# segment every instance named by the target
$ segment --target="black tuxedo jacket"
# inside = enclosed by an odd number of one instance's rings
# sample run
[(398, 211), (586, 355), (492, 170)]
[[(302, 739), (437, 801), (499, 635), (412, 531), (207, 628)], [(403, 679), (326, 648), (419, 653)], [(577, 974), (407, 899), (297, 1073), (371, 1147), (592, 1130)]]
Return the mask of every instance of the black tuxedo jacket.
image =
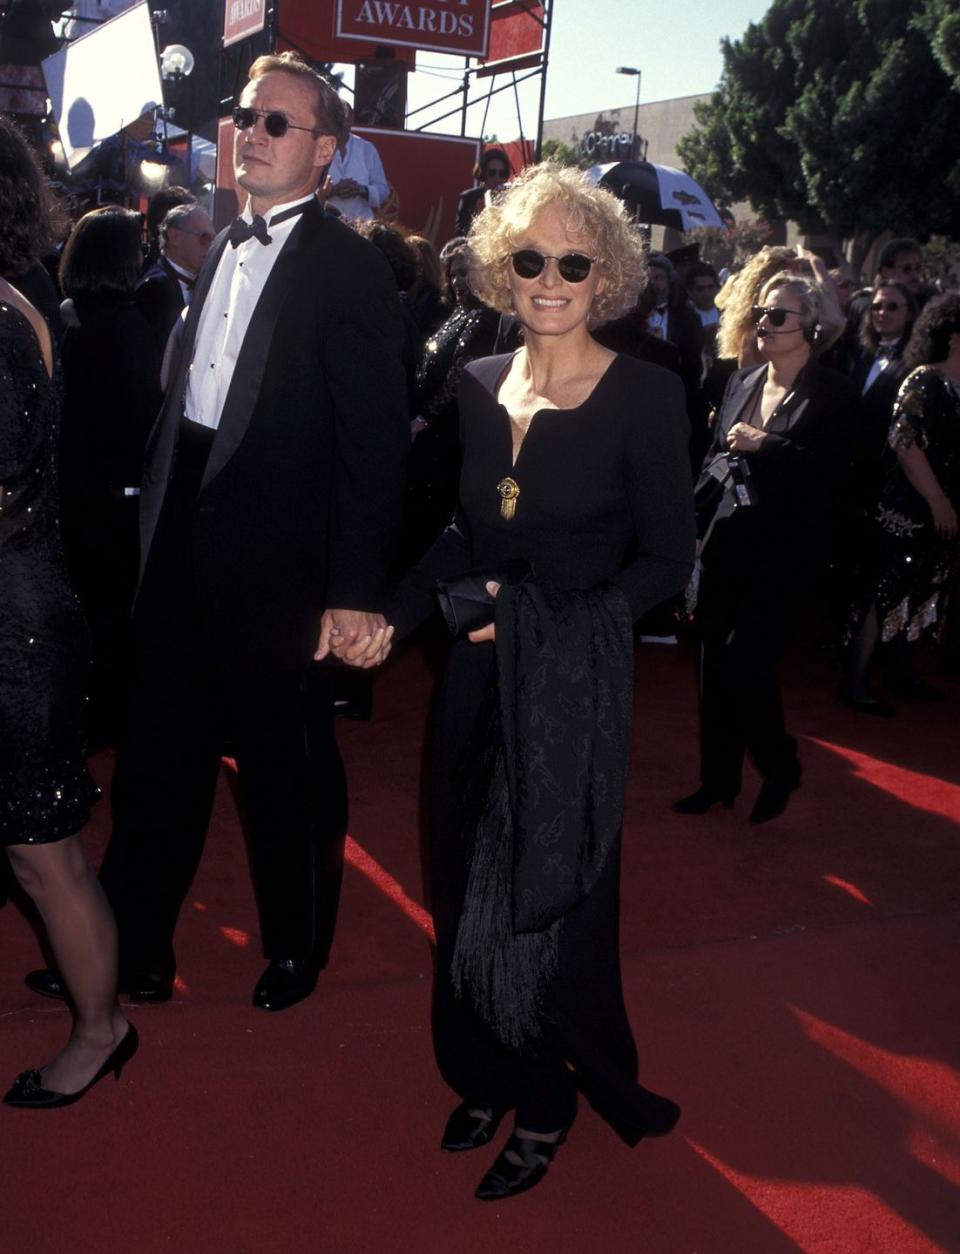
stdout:
[(164, 258), (160, 258), (141, 276), (133, 299), (153, 331), (162, 358), (169, 334), (184, 307), (183, 294), (177, 274)]
[[(227, 669), (289, 669), (310, 662), (324, 608), (378, 609), (401, 509), (408, 442), (408, 420), (401, 350), (403, 331), (395, 282), (381, 253), (311, 200), (282, 249), (258, 301), (241, 350), (195, 504), (192, 523), (193, 565), (202, 626), (210, 653)], [(148, 561), (171, 478), (199, 318), (228, 237), (220, 233), (198, 278), (185, 323), (183, 350), (148, 445), (141, 508), (142, 575)]]

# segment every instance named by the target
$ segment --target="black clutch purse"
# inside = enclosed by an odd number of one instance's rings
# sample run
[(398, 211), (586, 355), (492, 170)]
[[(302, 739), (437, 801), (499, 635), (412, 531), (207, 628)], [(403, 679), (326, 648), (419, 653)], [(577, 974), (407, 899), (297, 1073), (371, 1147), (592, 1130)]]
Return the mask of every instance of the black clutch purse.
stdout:
[(502, 585), (517, 585), (532, 577), (534, 573), (531, 563), (525, 559), (511, 559), (497, 567), (472, 570), (437, 582), (435, 589), (443, 616), (452, 637), (462, 637), (493, 622), (495, 613), (495, 599), (486, 589), (487, 582), (495, 582)]

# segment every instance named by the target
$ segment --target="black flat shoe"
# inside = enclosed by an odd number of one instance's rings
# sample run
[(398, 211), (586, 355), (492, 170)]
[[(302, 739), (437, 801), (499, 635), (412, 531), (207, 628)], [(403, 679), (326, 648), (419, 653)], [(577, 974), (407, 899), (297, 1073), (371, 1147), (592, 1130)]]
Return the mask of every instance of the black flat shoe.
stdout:
[(481, 1108), (476, 1104), (463, 1102), (453, 1111), (448, 1120), (441, 1142), (441, 1150), (448, 1152), (461, 1152), (479, 1148), (489, 1143), (495, 1134), (506, 1111), (491, 1108), (489, 1117), (478, 1116), (470, 1111)]
[(255, 987), (252, 1000), (254, 1007), (276, 1013), (290, 1007), (307, 998), (315, 989), (321, 965), (313, 959), (279, 959), (271, 961)]
[[(557, 1150), (566, 1139), (569, 1128), (564, 1128), (555, 1142), (549, 1142), (512, 1135), (501, 1153), (481, 1181), (474, 1196), (480, 1200), (501, 1200), (529, 1190), (539, 1183), (544, 1176)], [(512, 1161), (507, 1155), (512, 1152), (520, 1159), (519, 1163)]]
[(696, 815), (704, 814), (717, 803), (722, 803), (725, 808), (732, 808), (735, 800), (734, 796), (721, 796), (701, 787), (691, 794), (676, 801), (673, 805), (674, 811), (681, 814)]
[(54, 1108), (67, 1106), (76, 1103), (95, 1085), (112, 1072), (119, 1081), (124, 1065), (136, 1054), (139, 1044), (139, 1038), (135, 1026), (131, 1023), (126, 1034), (94, 1076), (83, 1088), (74, 1093), (65, 1094), (43, 1088), (41, 1073), (35, 1069), (21, 1073), (3, 1099), (7, 1105), (24, 1108)]
[(777, 817), (784, 812), (788, 805), (790, 794), (799, 787), (801, 770), (798, 763), (796, 770), (786, 774), (770, 777), (764, 780), (750, 816), (750, 822), (754, 824), (765, 823)]
[[(136, 972), (128, 976), (121, 976), (118, 985), (118, 992), (128, 997), (131, 1002), (147, 1004), (160, 1004), (171, 1000), (173, 992), (173, 978), (150, 972)], [(52, 969), (39, 969), (29, 972), (24, 978), (24, 983), (35, 993), (53, 999), (66, 1000), (66, 990), (60, 973)]]

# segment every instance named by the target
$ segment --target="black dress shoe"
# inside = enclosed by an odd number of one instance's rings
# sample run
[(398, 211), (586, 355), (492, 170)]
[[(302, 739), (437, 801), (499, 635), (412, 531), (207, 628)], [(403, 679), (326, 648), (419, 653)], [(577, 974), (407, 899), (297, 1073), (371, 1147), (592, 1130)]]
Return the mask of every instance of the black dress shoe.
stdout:
[[(544, 1176), (558, 1148), (565, 1141), (569, 1128), (564, 1128), (554, 1143), (512, 1135), (501, 1153), (481, 1181), (474, 1195), (478, 1200), (499, 1200), (511, 1197), (533, 1188)], [(521, 1161), (515, 1162), (507, 1156), (511, 1152)]]
[(484, 1146), (493, 1138), (505, 1112), (491, 1107), (489, 1118), (476, 1115), (470, 1112), (481, 1107), (477, 1104), (463, 1102), (453, 1111), (448, 1120), (441, 1143), (441, 1149), (448, 1152), (458, 1152), (470, 1150)]
[(750, 816), (750, 822), (754, 824), (765, 823), (777, 817), (785, 811), (791, 793), (799, 787), (801, 770), (798, 762), (794, 770), (771, 776), (764, 780)]
[(725, 808), (732, 808), (736, 797), (730, 796), (722, 796), (702, 787), (691, 794), (675, 802), (673, 806), (674, 811), (681, 814), (697, 815), (706, 813), (714, 805), (721, 801)]
[(321, 964), (312, 959), (273, 959), (269, 964), (255, 987), (252, 1000), (254, 1007), (269, 1011), (281, 1011), (307, 998), (315, 989)]
[(896, 713), (895, 708), (888, 703), (871, 695), (857, 694), (842, 684), (837, 693), (838, 699), (844, 704), (865, 714), (882, 717), (893, 717)]
[[(156, 1004), (170, 1001), (173, 991), (173, 979), (159, 974), (141, 972), (119, 977), (118, 992), (127, 995), (132, 1002)], [(25, 984), (34, 992), (49, 998), (66, 1000), (66, 992), (62, 977), (58, 971), (51, 969), (40, 969), (29, 972), (24, 979)]]
[(76, 1093), (65, 1094), (43, 1088), (41, 1073), (35, 1069), (21, 1073), (3, 1099), (7, 1105), (24, 1108), (54, 1108), (75, 1104), (95, 1085), (112, 1072), (119, 1081), (124, 1064), (137, 1052), (139, 1044), (138, 1034), (133, 1024), (129, 1024), (126, 1034), (90, 1081)]

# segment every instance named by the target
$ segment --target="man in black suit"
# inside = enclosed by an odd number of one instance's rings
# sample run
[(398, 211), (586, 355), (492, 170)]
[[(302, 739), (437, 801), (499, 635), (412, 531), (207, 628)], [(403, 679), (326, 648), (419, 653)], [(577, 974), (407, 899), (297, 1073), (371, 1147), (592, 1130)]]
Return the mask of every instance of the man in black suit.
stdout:
[(235, 170), (250, 199), (241, 217), (218, 237), (201, 272), (185, 323), (181, 356), (147, 449), (141, 508), (142, 570), (135, 615), (136, 668), (129, 731), (118, 756), (112, 796), (114, 830), (101, 873), (119, 928), (120, 986), (141, 1001), (169, 998), (175, 970), (172, 934), (201, 855), (225, 741), (235, 759), (268, 966), (254, 992), (254, 1005), (278, 1011), (309, 995), (327, 958), (336, 922), (346, 826), (346, 780), (333, 735), (331, 669), (313, 664), (335, 653), (364, 666), (382, 661), (389, 648), (389, 631), (375, 610), (381, 597), (403, 497), (408, 430), (399, 300), (387, 263), (367, 241), (324, 212), (315, 195), (343, 125), (343, 106), (328, 84), (291, 53), (256, 60), (236, 111)]
[(214, 239), (215, 231), (209, 216), (197, 205), (179, 205), (172, 208), (163, 219), (159, 230), (160, 258), (145, 271), (138, 283), (134, 299), (153, 331), (162, 358), (170, 332), (190, 298), (198, 274)]

